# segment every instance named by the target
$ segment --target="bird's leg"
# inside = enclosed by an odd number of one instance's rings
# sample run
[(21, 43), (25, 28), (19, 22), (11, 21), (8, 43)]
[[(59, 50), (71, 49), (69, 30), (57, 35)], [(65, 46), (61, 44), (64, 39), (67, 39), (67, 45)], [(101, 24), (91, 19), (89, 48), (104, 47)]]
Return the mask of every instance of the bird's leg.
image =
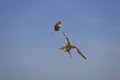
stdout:
[(72, 55), (70, 51), (67, 51), (69, 54), (72, 59)]

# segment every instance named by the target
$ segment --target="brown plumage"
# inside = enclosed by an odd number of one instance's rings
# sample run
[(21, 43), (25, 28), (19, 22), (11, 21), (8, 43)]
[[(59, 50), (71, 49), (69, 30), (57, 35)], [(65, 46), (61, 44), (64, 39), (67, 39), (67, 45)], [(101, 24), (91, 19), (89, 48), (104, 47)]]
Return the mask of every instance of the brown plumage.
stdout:
[(70, 51), (72, 49), (76, 49), (78, 54), (79, 54), (85, 59), (87, 59), (77, 47), (73, 45), (71, 45), (69, 40), (65, 33), (62, 34), (65, 36), (65, 37), (67, 41), (66, 41), (65, 45), (58, 49), (64, 50), (62, 51), (67, 52), (68, 52), (70, 56), (71, 58), (72, 56), (72, 55)]
[(61, 27), (61, 21), (60, 21), (56, 22), (56, 24), (54, 26), (54, 30), (51, 34), (50, 36), (52, 36), (53, 35), (55, 31), (59, 31)]
[(54, 30), (56, 31), (60, 31), (59, 30), (61, 27), (61, 21), (58, 21), (54, 26)]

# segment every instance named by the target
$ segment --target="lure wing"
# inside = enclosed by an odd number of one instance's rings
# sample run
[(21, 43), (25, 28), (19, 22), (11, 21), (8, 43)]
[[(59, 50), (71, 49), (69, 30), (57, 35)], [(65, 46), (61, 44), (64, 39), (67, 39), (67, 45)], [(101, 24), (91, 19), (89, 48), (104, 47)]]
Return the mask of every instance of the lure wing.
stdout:
[(59, 30), (61, 27), (61, 21), (58, 21), (54, 26), (54, 31), (59, 31)]

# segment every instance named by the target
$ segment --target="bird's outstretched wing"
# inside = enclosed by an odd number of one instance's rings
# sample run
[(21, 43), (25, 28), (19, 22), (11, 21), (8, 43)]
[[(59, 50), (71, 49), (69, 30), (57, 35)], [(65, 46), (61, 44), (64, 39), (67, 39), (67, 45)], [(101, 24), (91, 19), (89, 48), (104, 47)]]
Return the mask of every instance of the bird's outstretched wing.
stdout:
[(79, 54), (85, 59), (87, 59), (77, 47), (72, 45), (71, 48), (75, 48), (77, 50), (78, 54)]
[(67, 38), (66, 33), (63, 32), (63, 34), (65, 37), (67, 41), (69, 41), (68, 36)]
[(76, 48), (77, 52), (85, 59), (87, 59), (77, 47)]
[(63, 34), (65, 37), (69, 45), (70, 45), (70, 41), (66, 35), (66, 33), (63, 33)]

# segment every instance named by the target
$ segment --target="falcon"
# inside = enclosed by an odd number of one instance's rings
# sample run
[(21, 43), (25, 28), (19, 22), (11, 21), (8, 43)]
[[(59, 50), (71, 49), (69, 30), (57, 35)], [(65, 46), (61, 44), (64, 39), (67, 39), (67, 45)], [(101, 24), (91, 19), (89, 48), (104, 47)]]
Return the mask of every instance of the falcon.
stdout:
[(65, 51), (63, 52), (68, 52), (71, 58), (72, 56), (72, 55), (70, 51), (72, 50), (70, 49), (76, 49), (77, 53), (82, 56), (85, 60), (87, 59), (82, 53), (75, 45), (71, 45), (70, 42), (70, 41), (66, 35), (66, 33), (63, 33), (63, 34), (67, 41), (66, 41), (65, 45), (58, 49)]

